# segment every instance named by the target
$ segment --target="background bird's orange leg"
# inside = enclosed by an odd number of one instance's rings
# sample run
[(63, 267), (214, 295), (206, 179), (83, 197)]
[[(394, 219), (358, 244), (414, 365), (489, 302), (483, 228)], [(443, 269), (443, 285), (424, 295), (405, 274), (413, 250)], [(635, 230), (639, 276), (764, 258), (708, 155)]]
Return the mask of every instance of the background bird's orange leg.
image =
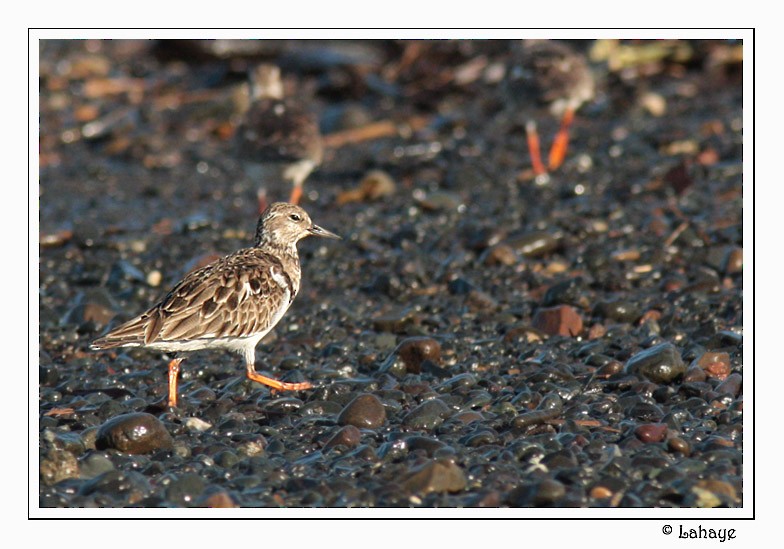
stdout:
[(526, 134), (529, 153), (535, 175), (538, 176), (545, 174), (547, 170), (545, 168), (541, 159), (540, 143), (536, 123), (533, 121), (529, 121), (526, 125)]
[(312, 384), (309, 382), (293, 383), (281, 382), (281, 381), (258, 374), (252, 364), (248, 364), (246, 368), (248, 379), (268, 386), (274, 389), (283, 391), (288, 390), (303, 390), (312, 388)]
[(169, 407), (177, 407), (177, 377), (180, 371), (180, 363), (185, 359), (181, 358), (176, 358), (171, 360), (168, 366), (168, 403)]
[(301, 184), (295, 184), (292, 191), (289, 201), (292, 205), (293, 204), (297, 205), (303, 193), (303, 189)]
[(569, 138), (569, 129), (574, 118), (574, 109), (567, 108), (562, 118), (560, 128), (554, 140), (550, 150), (548, 164), (550, 171), (557, 169), (563, 162), (566, 155)]

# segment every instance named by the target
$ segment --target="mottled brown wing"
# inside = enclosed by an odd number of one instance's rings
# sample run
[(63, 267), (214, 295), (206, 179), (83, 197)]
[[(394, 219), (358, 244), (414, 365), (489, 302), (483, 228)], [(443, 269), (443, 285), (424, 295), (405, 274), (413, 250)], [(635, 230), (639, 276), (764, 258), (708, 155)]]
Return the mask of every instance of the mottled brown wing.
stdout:
[(293, 288), (278, 259), (253, 248), (237, 252), (191, 273), (173, 288), (162, 301), (140, 316), (122, 325), (93, 343), (93, 348), (99, 349), (134, 344), (148, 345), (153, 343), (248, 336), (268, 329), (273, 319), (279, 318), (278, 312), (290, 304)]
[(288, 101), (269, 99), (260, 99), (252, 105), (238, 129), (235, 138), (237, 153), (240, 157), (255, 161), (274, 161), (291, 162), (320, 155), (321, 141), (317, 120), (314, 115), (304, 110), (301, 106)]

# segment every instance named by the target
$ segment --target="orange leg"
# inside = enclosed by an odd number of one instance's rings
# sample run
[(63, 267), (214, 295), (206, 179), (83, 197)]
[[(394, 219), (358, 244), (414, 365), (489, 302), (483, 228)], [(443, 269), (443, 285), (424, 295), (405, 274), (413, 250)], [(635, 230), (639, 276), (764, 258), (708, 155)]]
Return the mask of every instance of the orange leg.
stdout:
[(526, 125), (526, 134), (528, 147), (535, 175), (538, 176), (545, 174), (547, 171), (544, 166), (541, 157), (540, 143), (536, 123), (533, 121), (529, 121)]
[(574, 118), (574, 110), (567, 107), (562, 119), (560, 128), (554, 140), (550, 150), (548, 166), (551, 171), (556, 170), (563, 162), (565, 158), (569, 139), (569, 129)]
[(312, 388), (311, 382), (293, 383), (281, 382), (281, 381), (258, 374), (255, 370), (253, 364), (248, 364), (246, 367), (247, 375), (248, 379), (268, 386), (274, 389), (283, 391), (288, 390), (304, 390)]
[(176, 358), (171, 360), (168, 366), (168, 407), (177, 407), (177, 377), (180, 371), (180, 363), (185, 359), (181, 358)]
[(303, 192), (302, 185), (295, 184), (292, 191), (289, 201), (292, 204), (297, 205), (302, 196)]

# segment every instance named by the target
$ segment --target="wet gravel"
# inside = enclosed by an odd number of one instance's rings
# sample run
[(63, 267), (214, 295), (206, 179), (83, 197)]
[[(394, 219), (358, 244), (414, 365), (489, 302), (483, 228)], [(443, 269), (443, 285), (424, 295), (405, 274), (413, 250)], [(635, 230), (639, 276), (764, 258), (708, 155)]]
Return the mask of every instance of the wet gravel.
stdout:
[[(43, 41), (41, 46), (39, 451), (40, 507), (399, 507), (738, 507), (743, 505), (742, 113), (741, 64), (724, 54), (739, 45), (725, 42), (656, 43), (661, 56), (620, 68), (604, 58), (592, 60), (602, 91), (576, 117), (566, 163), (546, 181), (534, 180), (525, 146), (524, 118), (536, 118), (546, 147), (559, 125), (542, 105), (511, 113), (502, 82), (514, 46), (506, 42), (260, 42), (237, 44), (137, 41)], [(342, 243), (302, 242), (302, 292), (284, 319), (257, 349), (257, 369), (287, 381), (313, 381), (314, 390), (277, 394), (246, 379), (240, 357), (218, 352), (192, 352), (182, 364), (179, 409), (165, 410), (158, 404), (166, 395), (166, 357), (146, 349), (90, 353), (88, 343), (107, 329), (143, 310), (193, 267), (251, 243), (257, 214), (256, 189), (229, 151), (245, 70), (263, 58), (280, 63), (290, 92), (296, 87), (319, 114), (328, 145), (324, 163), (306, 182), (304, 204), (315, 222), (344, 236)], [(393, 133), (369, 138), (362, 130), (379, 121), (391, 121)], [(273, 200), (289, 196), (287, 186), (266, 189)], [(586, 53), (597, 44), (575, 42)]]

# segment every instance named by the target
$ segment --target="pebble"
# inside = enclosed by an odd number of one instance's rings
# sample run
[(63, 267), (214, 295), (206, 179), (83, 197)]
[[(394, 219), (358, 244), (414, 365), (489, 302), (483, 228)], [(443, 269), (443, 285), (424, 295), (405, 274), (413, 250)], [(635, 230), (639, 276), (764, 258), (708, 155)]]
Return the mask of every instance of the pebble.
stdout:
[(325, 443), (323, 450), (326, 451), (336, 446), (341, 445), (350, 449), (356, 447), (359, 443), (361, 438), (361, 434), (358, 428), (353, 425), (346, 425), (341, 428)]
[(192, 473), (185, 473), (178, 476), (169, 483), (166, 489), (166, 498), (172, 503), (179, 506), (189, 506), (195, 503), (195, 500), (203, 493), (205, 486), (205, 482), (198, 474)]
[(447, 418), (451, 416), (451, 410), (441, 399), (432, 399), (424, 402), (405, 415), (402, 420), (402, 425), (407, 428), (413, 430), (431, 430), (438, 426)]
[(651, 443), (660, 442), (664, 440), (667, 434), (667, 428), (666, 424), (657, 423), (653, 424), (645, 424), (638, 426), (635, 430), (635, 434), (643, 443)]
[(409, 493), (423, 495), (433, 492), (437, 493), (458, 492), (466, 488), (467, 482), (465, 474), (460, 467), (447, 458), (429, 461), (422, 465), (411, 470), (403, 476), (402, 487)]
[(375, 395), (369, 394), (360, 394), (347, 404), (338, 417), (338, 423), (341, 425), (352, 425), (358, 428), (376, 429), (384, 425), (386, 418), (386, 412), (384, 407), (380, 400)]
[(516, 265), (520, 260), (519, 256), (511, 246), (502, 243), (489, 248), (483, 256), (483, 262), (489, 266), (495, 266), (502, 265), (509, 266)]
[(436, 365), (441, 364), (441, 345), (437, 340), (427, 337), (412, 337), (404, 340), (398, 345), (394, 352), (401, 358), (408, 372), (419, 374), (422, 370), (422, 365), (425, 361), (429, 361)]
[(130, 454), (143, 454), (163, 449), (170, 449), (173, 445), (173, 440), (163, 424), (158, 418), (148, 413), (141, 412), (121, 415), (106, 421), (99, 429), (96, 441), (96, 448), (101, 449), (112, 448)]
[(726, 274), (734, 274), (742, 272), (743, 264), (743, 250), (739, 247), (734, 247), (728, 251), (722, 264), (721, 270)]
[(614, 300), (612, 301), (601, 301), (596, 304), (593, 310), (593, 314), (600, 317), (626, 323), (634, 323), (641, 317), (642, 313), (639, 307), (629, 301), (623, 300)]
[(232, 497), (229, 493), (223, 490), (221, 490), (206, 496), (203, 495), (197, 502), (197, 507), (216, 508), (236, 508), (240, 506)]
[(190, 430), (198, 432), (202, 432), (206, 431), (212, 427), (212, 424), (203, 420), (199, 418), (194, 417), (190, 417), (184, 420), (185, 426)]
[(515, 236), (511, 236), (506, 239), (505, 243), (518, 253), (529, 259), (542, 257), (556, 250), (560, 245), (560, 240), (557, 236), (548, 232), (540, 231), (535, 231)]
[(57, 449), (52, 449), (46, 456), (41, 459), (39, 468), (41, 481), (48, 485), (55, 484), (63, 480), (71, 478), (78, 478), (80, 474), (79, 465), (76, 458), (72, 453), (65, 450)]
[(80, 460), (79, 465), (80, 473), (80, 477), (86, 479), (92, 479), (115, 468), (111, 460), (101, 453), (97, 452), (91, 452)]
[(629, 359), (624, 370), (629, 374), (640, 375), (656, 383), (671, 383), (686, 372), (686, 366), (678, 349), (670, 343), (664, 342), (636, 354)]
[(535, 329), (550, 335), (575, 336), (579, 335), (583, 327), (582, 319), (577, 310), (570, 306), (566, 305), (538, 309), (533, 318), (532, 324)]
[(715, 391), (720, 395), (729, 395), (736, 399), (740, 394), (742, 383), (742, 376), (737, 373), (732, 373), (721, 383), (716, 387)]

